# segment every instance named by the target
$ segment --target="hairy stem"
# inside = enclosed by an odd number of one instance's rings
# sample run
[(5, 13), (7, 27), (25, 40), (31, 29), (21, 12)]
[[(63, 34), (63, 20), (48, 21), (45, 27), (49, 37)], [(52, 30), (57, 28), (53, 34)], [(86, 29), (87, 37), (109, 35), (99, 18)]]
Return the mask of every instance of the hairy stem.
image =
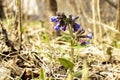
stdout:
[(69, 80), (73, 80), (73, 74), (71, 69), (70, 68), (69, 75)]
[(72, 25), (70, 26), (69, 24), (68, 28), (70, 33), (71, 39), (71, 61), (74, 62), (74, 47), (73, 49), (74, 44), (74, 40), (73, 36)]

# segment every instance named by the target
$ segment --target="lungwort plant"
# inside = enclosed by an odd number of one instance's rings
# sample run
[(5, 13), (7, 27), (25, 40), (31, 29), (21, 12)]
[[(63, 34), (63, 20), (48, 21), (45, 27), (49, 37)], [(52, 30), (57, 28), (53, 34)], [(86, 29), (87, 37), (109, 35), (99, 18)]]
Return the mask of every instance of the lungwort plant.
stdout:
[[(74, 46), (79, 43), (81, 45), (85, 45), (90, 43), (90, 39), (92, 39), (92, 34), (93, 36), (92, 32), (88, 32), (90, 33), (86, 35), (84, 34), (85, 32), (84, 28), (81, 27), (80, 24), (79, 24), (75, 21), (80, 17), (76, 16), (78, 17), (74, 17), (71, 15), (66, 16), (64, 13), (57, 13), (57, 16), (53, 16), (50, 18), (51, 22), (55, 22), (56, 24), (54, 27), (55, 30), (59, 31), (63, 30), (61, 31), (65, 31), (68, 30), (69, 32), (70, 37), (71, 39), (70, 38), (71, 42), (70, 40), (71, 47), (70, 45), (71, 49), (71, 55), (70, 53), (71, 57), (71, 62), (67, 61), (69, 60), (61, 59), (63, 60), (59, 59), (59, 61), (62, 65), (66, 67), (65, 65), (68, 65), (68, 67), (70, 71), (70, 80), (72, 80), (72, 73), (73, 65), (72, 68), (71, 67), (73, 61), (74, 63), (74, 49), (75, 47)], [(88, 38), (86, 39), (83, 38)]]

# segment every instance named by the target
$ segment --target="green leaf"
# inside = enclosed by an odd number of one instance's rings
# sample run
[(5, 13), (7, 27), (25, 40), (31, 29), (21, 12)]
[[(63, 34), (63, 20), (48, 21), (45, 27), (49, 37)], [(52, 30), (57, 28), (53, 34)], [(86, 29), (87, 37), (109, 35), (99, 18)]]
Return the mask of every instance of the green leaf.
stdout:
[(69, 68), (71, 71), (75, 65), (73, 65), (75, 64), (70, 61), (64, 58), (58, 58), (58, 60), (65, 68)]
[(49, 37), (47, 33), (44, 33), (42, 37), (43, 37), (44, 42), (50, 43), (50, 41)]
[(40, 71), (40, 80), (45, 80), (44, 70), (41, 68)]
[(106, 52), (107, 52), (108, 55), (111, 55), (112, 53), (112, 48), (110, 47), (108, 47)]
[(79, 77), (81, 74), (82, 76), (83, 70), (79, 70), (81, 71), (78, 71), (74, 73), (73, 74), (74, 77)]
[(72, 40), (72, 38), (71, 37), (67, 35), (68, 36), (63, 36), (63, 39), (66, 39), (64, 40), (70, 43)]

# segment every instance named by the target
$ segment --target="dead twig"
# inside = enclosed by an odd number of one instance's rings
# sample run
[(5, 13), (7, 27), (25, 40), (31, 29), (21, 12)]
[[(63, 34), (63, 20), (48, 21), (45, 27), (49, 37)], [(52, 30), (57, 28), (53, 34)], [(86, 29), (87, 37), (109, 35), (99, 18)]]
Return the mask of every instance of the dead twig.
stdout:
[(104, 0), (107, 2), (112, 6), (117, 9), (117, 5), (110, 0)]

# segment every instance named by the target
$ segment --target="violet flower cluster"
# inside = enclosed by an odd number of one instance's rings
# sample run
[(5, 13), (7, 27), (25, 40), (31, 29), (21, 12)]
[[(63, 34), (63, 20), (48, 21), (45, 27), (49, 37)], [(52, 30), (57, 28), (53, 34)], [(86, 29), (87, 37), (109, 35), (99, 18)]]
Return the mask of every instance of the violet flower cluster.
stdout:
[(55, 22), (56, 24), (54, 27), (55, 30), (60, 31), (61, 30), (66, 31), (66, 30), (69, 25), (72, 29), (73, 33), (76, 33), (77, 39), (77, 41), (78, 39), (80, 43), (84, 45), (87, 44), (91, 43), (90, 42), (83, 39), (81, 38), (85, 38), (92, 39), (93, 34), (92, 33), (91, 31), (88, 35), (84, 35), (82, 34), (86, 32), (85, 31), (82, 27), (79, 26), (81, 25), (75, 22), (79, 17), (74, 17), (74, 19), (72, 15), (69, 15), (68, 17), (63, 13), (58, 13), (57, 16), (52, 16), (50, 19), (51, 22)]

